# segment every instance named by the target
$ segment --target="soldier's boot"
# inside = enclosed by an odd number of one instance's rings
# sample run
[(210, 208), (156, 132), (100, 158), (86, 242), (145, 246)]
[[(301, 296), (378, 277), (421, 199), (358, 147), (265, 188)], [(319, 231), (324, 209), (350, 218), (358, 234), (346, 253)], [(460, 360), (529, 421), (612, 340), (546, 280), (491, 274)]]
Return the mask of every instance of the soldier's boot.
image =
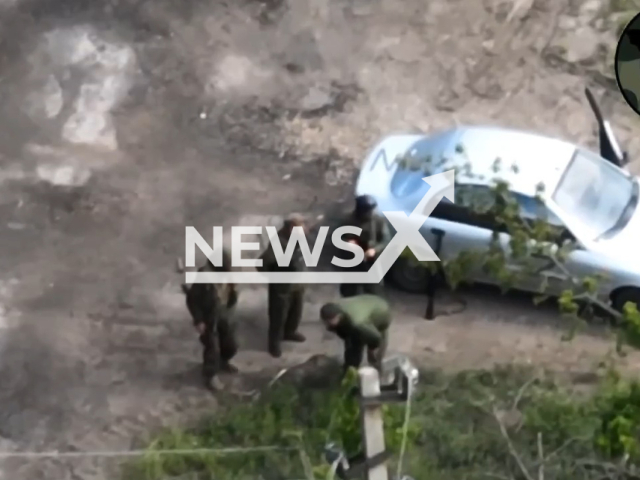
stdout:
[(289, 307), (288, 294), (272, 290), (269, 293), (269, 304), (268, 308), (269, 312), (268, 343), (268, 350), (271, 356), (278, 359), (282, 356), (281, 341), (283, 338), (283, 333)]
[(230, 362), (234, 358), (238, 350), (238, 345), (235, 334), (235, 325), (227, 320), (218, 323), (218, 333), (220, 352), (220, 371), (230, 374), (238, 373), (238, 368)]
[(221, 367), (221, 371), (226, 373), (233, 374), (238, 373), (239, 371), (238, 367), (237, 367), (228, 361), (222, 361), (220, 367)]
[(270, 339), (269, 342), (268, 347), (268, 351), (272, 357), (276, 358), (280, 358), (282, 356), (282, 352), (280, 342), (277, 340)]
[(346, 298), (356, 296), (359, 294), (360, 286), (357, 284), (341, 284), (339, 288), (339, 292), (341, 297)]
[(304, 290), (292, 292), (289, 297), (288, 308), (285, 319), (284, 326), (284, 333), (283, 340), (291, 342), (301, 343), (306, 341), (306, 337), (302, 334), (298, 332), (302, 317), (304, 304)]
[(293, 342), (302, 343), (306, 341), (306, 337), (302, 334), (298, 332), (293, 332), (295, 333), (290, 333), (285, 335), (284, 338), (285, 341)]
[(200, 338), (203, 345), (202, 377), (205, 388), (211, 391), (219, 390), (224, 387), (216, 375), (219, 369), (218, 364), (219, 357), (217, 336), (214, 331), (207, 329)]

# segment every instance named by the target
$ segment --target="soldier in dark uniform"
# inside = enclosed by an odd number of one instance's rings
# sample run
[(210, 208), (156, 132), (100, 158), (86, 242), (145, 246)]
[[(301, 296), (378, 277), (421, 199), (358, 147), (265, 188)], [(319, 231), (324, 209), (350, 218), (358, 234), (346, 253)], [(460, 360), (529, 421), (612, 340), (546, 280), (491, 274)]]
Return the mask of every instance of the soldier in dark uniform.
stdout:
[(364, 351), (366, 347), (368, 363), (380, 371), (387, 347), (388, 339), (388, 332), (392, 319), (390, 306), (386, 300), (378, 296), (369, 294), (363, 294), (327, 303), (320, 309), (320, 317), (328, 330), (337, 334), (344, 342), (344, 373), (351, 367), (359, 368), (363, 358)]
[[(302, 316), (304, 303), (305, 285), (301, 284), (277, 284), (271, 283), (268, 287), (268, 314), (269, 318), (268, 347), (269, 353), (276, 358), (282, 356), (281, 347), (281, 341), (304, 342), (305, 338), (298, 330)], [(271, 246), (267, 248), (261, 257), (263, 264), (260, 270), (274, 272), (278, 271), (291, 272), (302, 272), (306, 270), (306, 266), (298, 244), (297, 243), (289, 266), (279, 266)], [(278, 233), (280, 244), (285, 252), (292, 232), (295, 227), (302, 227), (306, 231), (304, 219), (299, 215), (292, 215), (285, 221), (283, 226)]]
[[(216, 374), (221, 371), (236, 373), (238, 369), (229, 362), (236, 354), (238, 349), (233, 318), (233, 314), (238, 301), (238, 292), (235, 284), (202, 284), (196, 283), (189, 287), (183, 284), (182, 288), (186, 296), (186, 303), (196, 329), (200, 335), (200, 341), (203, 346), (203, 355), (202, 376), (206, 387), (210, 389), (220, 388), (221, 384)], [(215, 267), (209, 259), (203, 267), (199, 268), (198, 272), (231, 271), (231, 258), (226, 249), (223, 253), (223, 267)]]
[[(345, 235), (344, 239), (361, 247), (365, 253), (365, 260), (352, 269), (356, 271), (368, 271), (374, 263), (377, 257), (384, 249), (391, 240), (391, 235), (386, 220), (374, 212), (377, 207), (376, 199), (368, 195), (357, 196), (355, 203), (355, 209), (345, 224), (362, 228), (360, 236), (352, 235)], [(340, 293), (344, 298), (366, 293), (377, 295), (383, 295), (383, 281), (378, 284), (340, 284)]]

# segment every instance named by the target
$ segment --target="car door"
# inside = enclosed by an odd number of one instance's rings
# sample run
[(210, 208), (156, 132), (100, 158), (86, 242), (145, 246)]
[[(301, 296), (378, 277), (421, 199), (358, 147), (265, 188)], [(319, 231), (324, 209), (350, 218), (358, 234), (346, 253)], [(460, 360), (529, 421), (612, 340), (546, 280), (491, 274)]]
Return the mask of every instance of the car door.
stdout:
[(539, 256), (530, 258), (527, 263), (528, 267), (525, 280), (520, 288), (527, 291), (539, 292), (542, 285), (547, 286), (543, 293), (553, 296), (560, 296), (564, 290), (578, 291), (581, 287), (573, 282), (599, 274), (603, 275), (598, 287), (605, 289), (612, 282), (607, 276), (604, 268), (599, 268), (599, 263), (592, 253), (588, 251), (578, 243), (575, 243), (564, 259), (557, 262), (548, 257)]
[(564, 290), (576, 288), (572, 281), (576, 278), (583, 278), (594, 273), (590, 259), (591, 254), (582, 247), (575, 237), (562, 221), (537, 198), (516, 193), (512, 193), (513, 198), (519, 204), (521, 217), (526, 221), (543, 221), (552, 229), (556, 230), (557, 240), (553, 246), (547, 243), (546, 248), (560, 249), (564, 242), (572, 243), (572, 249), (560, 263), (546, 255), (533, 255), (523, 260), (521, 267), (522, 277), (519, 288), (523, 290), (534, 292), (540, 291), (541, 286), (546, 285), (545, 293), (558, 297)]
[[(442, 261), (457, 259), (464, 252), (474, 252), (480, 255), (486, 255), (492, 243), (494, 231), (499, 231), (499, 241), (503, 249), (509, 250), (509, 237), (490, 216), (478, 213), (478, 205), (487, 202), (491, 202), (495, 195), (488, 186), (481, 185), (456, 185), (455, 196), (455, 204), (443, 199), (433, 212), (423, 227), (423, 234), (434, 250), (438, 233), (444, 234), (439, 255)], [(497, 283), (497, 281), (485, 272), (481, 262), (472, 265), (469, 271), (465, 272), (465, 278), (471, 281), (483, 283)], [(518, 270), (520, 265), (510, 264), (505, 267), (510, 270)]]
[[(495, 231), (498, 235), (498, 240), (507, 257), (506, 270), (513, 274), (515, 281), (511, 288), (532, 292), (539, 292), (542, 285), (546, 285), (545, 293), (552, 295), (559, 295), (565, 290), (574, 288), (572, 279), (594, 274), (592, 254), (583, 248), (558, 217), (537, 199), (512, 192), (511, 194), (520, 207), (520, 216), (527, 221), (541, 220), (547, 222), (552, 228), (559, 229), (559, 240), (574, 242), (574, 248), (562, 263), (562, 267), (548, 257), (542, 256), (535, 256), (519, 259), (511, 257), (510, 237), (505, 226), (500, 224), (490, 215), (483, 215), (477, 211), (490, 206), (495, 199), (495, 194), (489, 187), (482, 185), (456, 185), (456, 204), (443, 199), (424, 224), (422, 232), (431, 246), (435, 249), (438, 235), (443, 234), (440, 251), (436, 252), (443, 261), (456, 259), (464, 252), (474, 251), (481, 255), (489, 252)], [(471, 281), (488, 284), (499, 284), (499, 280), (493, 275), (485, 270), (481, 261), (466, 273), (466, 278)]]

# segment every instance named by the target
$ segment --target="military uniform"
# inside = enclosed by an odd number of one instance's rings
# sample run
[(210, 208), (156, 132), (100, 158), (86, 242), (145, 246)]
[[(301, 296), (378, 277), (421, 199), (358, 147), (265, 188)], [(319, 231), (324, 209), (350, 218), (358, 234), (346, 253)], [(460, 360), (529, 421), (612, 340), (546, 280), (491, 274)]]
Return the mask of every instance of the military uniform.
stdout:
[[(347, 241), (354, 240), (365, 252), (369, 249), (374, 249), (377, 255), (372, 258), (365, 258), (362, 263), (354, 267), (349, 268), (349, 270), (365, 272), (369, 270), (379, 255), (391, 240), (391, 235), (386, 220), (382, 217), (372, 213), (369, 215), (359, 215), (356, 211), (345, 221), (345, 225), (354, 226), (362, 229), (360, 236), (352, 235), (344, 235), (343, 239)], [(365, 293), (377, 295), (383, 295), (383, 280), (378, 284), (340, 284), (340, 294), (344, 297), (349, 297)]]
[[(281, 356), (281, 341), (305, 342), (305, 337), (298, 332), (303, 312), (306, 286), (301, 284), (277, 284), (271, 283), (268, 287), (268, 315), (269, 319), (268, 338), (268, 351), (276, 358)], [(296, 246), (290, 264), (282, 267), (278, 265), (272, 248), (270, 245), (261, 257), (263, 264), (260, 270), (271, 272), (302, 272), (306, 270), (306, 266), (298, 244)], [(289, 240), (288, 236), (291, 225), (287, 224), (279, 233), (280, 244), (285, 252)], [(298, 224), (302, 225), (301, 221), (293, 224)]]
[[(320, 312), (325, 322), (335, 315), (339, 315), (339, 319), (335, 325), (327, 325), (328, 330), (337, 334), (344, 342), (344, 371), (351, 367), (358, 368), (362, 361), (365, 347), (367, 351), (367, 362), (380, 370), (388, 344), (388, 332), (392, 319), (390, 307), (387, 301), (379, 296), (368, 294), (363, 294), (347, 298), (343, 298), (325, 305)], [(328, 314), (329, 318), (325, 318)]]
[[(202, 374), (205, 382), (209, 387), (214, 377), (221, 369), (233, 372), (237, 371), (229, 362), (236, 354), (238, 349), (233, 314), (238, 301), (238, 293), (234, 284), (199, 284), (195, 283), (186, 292), (186, 303), (195, 325), (204, 324), (204, 330), (199, 337), (203, 347), (203, 357)], [(198, 270), (201, 272), (221, 270), (229, 271), (230, 259), (225, 251), (223, 267), (215, 267), (209, 261)]]

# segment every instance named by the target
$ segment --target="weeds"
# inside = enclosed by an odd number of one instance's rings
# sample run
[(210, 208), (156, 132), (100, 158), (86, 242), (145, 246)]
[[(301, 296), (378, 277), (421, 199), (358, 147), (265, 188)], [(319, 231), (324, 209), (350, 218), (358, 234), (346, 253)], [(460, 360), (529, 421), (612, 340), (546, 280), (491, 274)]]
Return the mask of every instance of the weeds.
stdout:
[[(484, 371), (469, 371), (450, 376), (437, 371), (424, 371), (419, 390), (413, 404), (407, 456), (403, 471), (417, 480), (499, 478), (532, 480), (536, 478), (553, 479), (585, 478), (597, 480), (609, 478), (632, 478), (632, 463), (640, 458), (638, 435), (640, 428), (640, 383), (625, 381), (614, 375), (607, 375), (594, 389), (594, 395), (579, 395), (547, 375), (538, 376), (530, 369), (510, 366)], [(261, 477), (265, 479), (308, 478), (325, 479), (329, 470), (322, 457), (326, 442), (337, 442), (350, 456), (360, 450), (360, 428), (356, 400), (347, 395), (355, 379), (353, 375), (339, 389), (309, 388), (302, 390), (286, 385), (276, 388), (256, 402), (232, 406), (203, 421), (199, 429), (190, 432), (172, 431), (161, 435), (149, 448), (149, 456), (127, 469), (126, 480), (161, 480), (192, 474), (199, 480), (218, 478), (233, 479)], [(205, 453), (165, 457), (154, 455), (154, 450), (243, 446), (254, 447), (273, 444), (290, 450), (242, 452), (220, 455)], [(396, 454), (400, 446), (403, 406), (386, 407), (385, 424), (388, 448)]]

